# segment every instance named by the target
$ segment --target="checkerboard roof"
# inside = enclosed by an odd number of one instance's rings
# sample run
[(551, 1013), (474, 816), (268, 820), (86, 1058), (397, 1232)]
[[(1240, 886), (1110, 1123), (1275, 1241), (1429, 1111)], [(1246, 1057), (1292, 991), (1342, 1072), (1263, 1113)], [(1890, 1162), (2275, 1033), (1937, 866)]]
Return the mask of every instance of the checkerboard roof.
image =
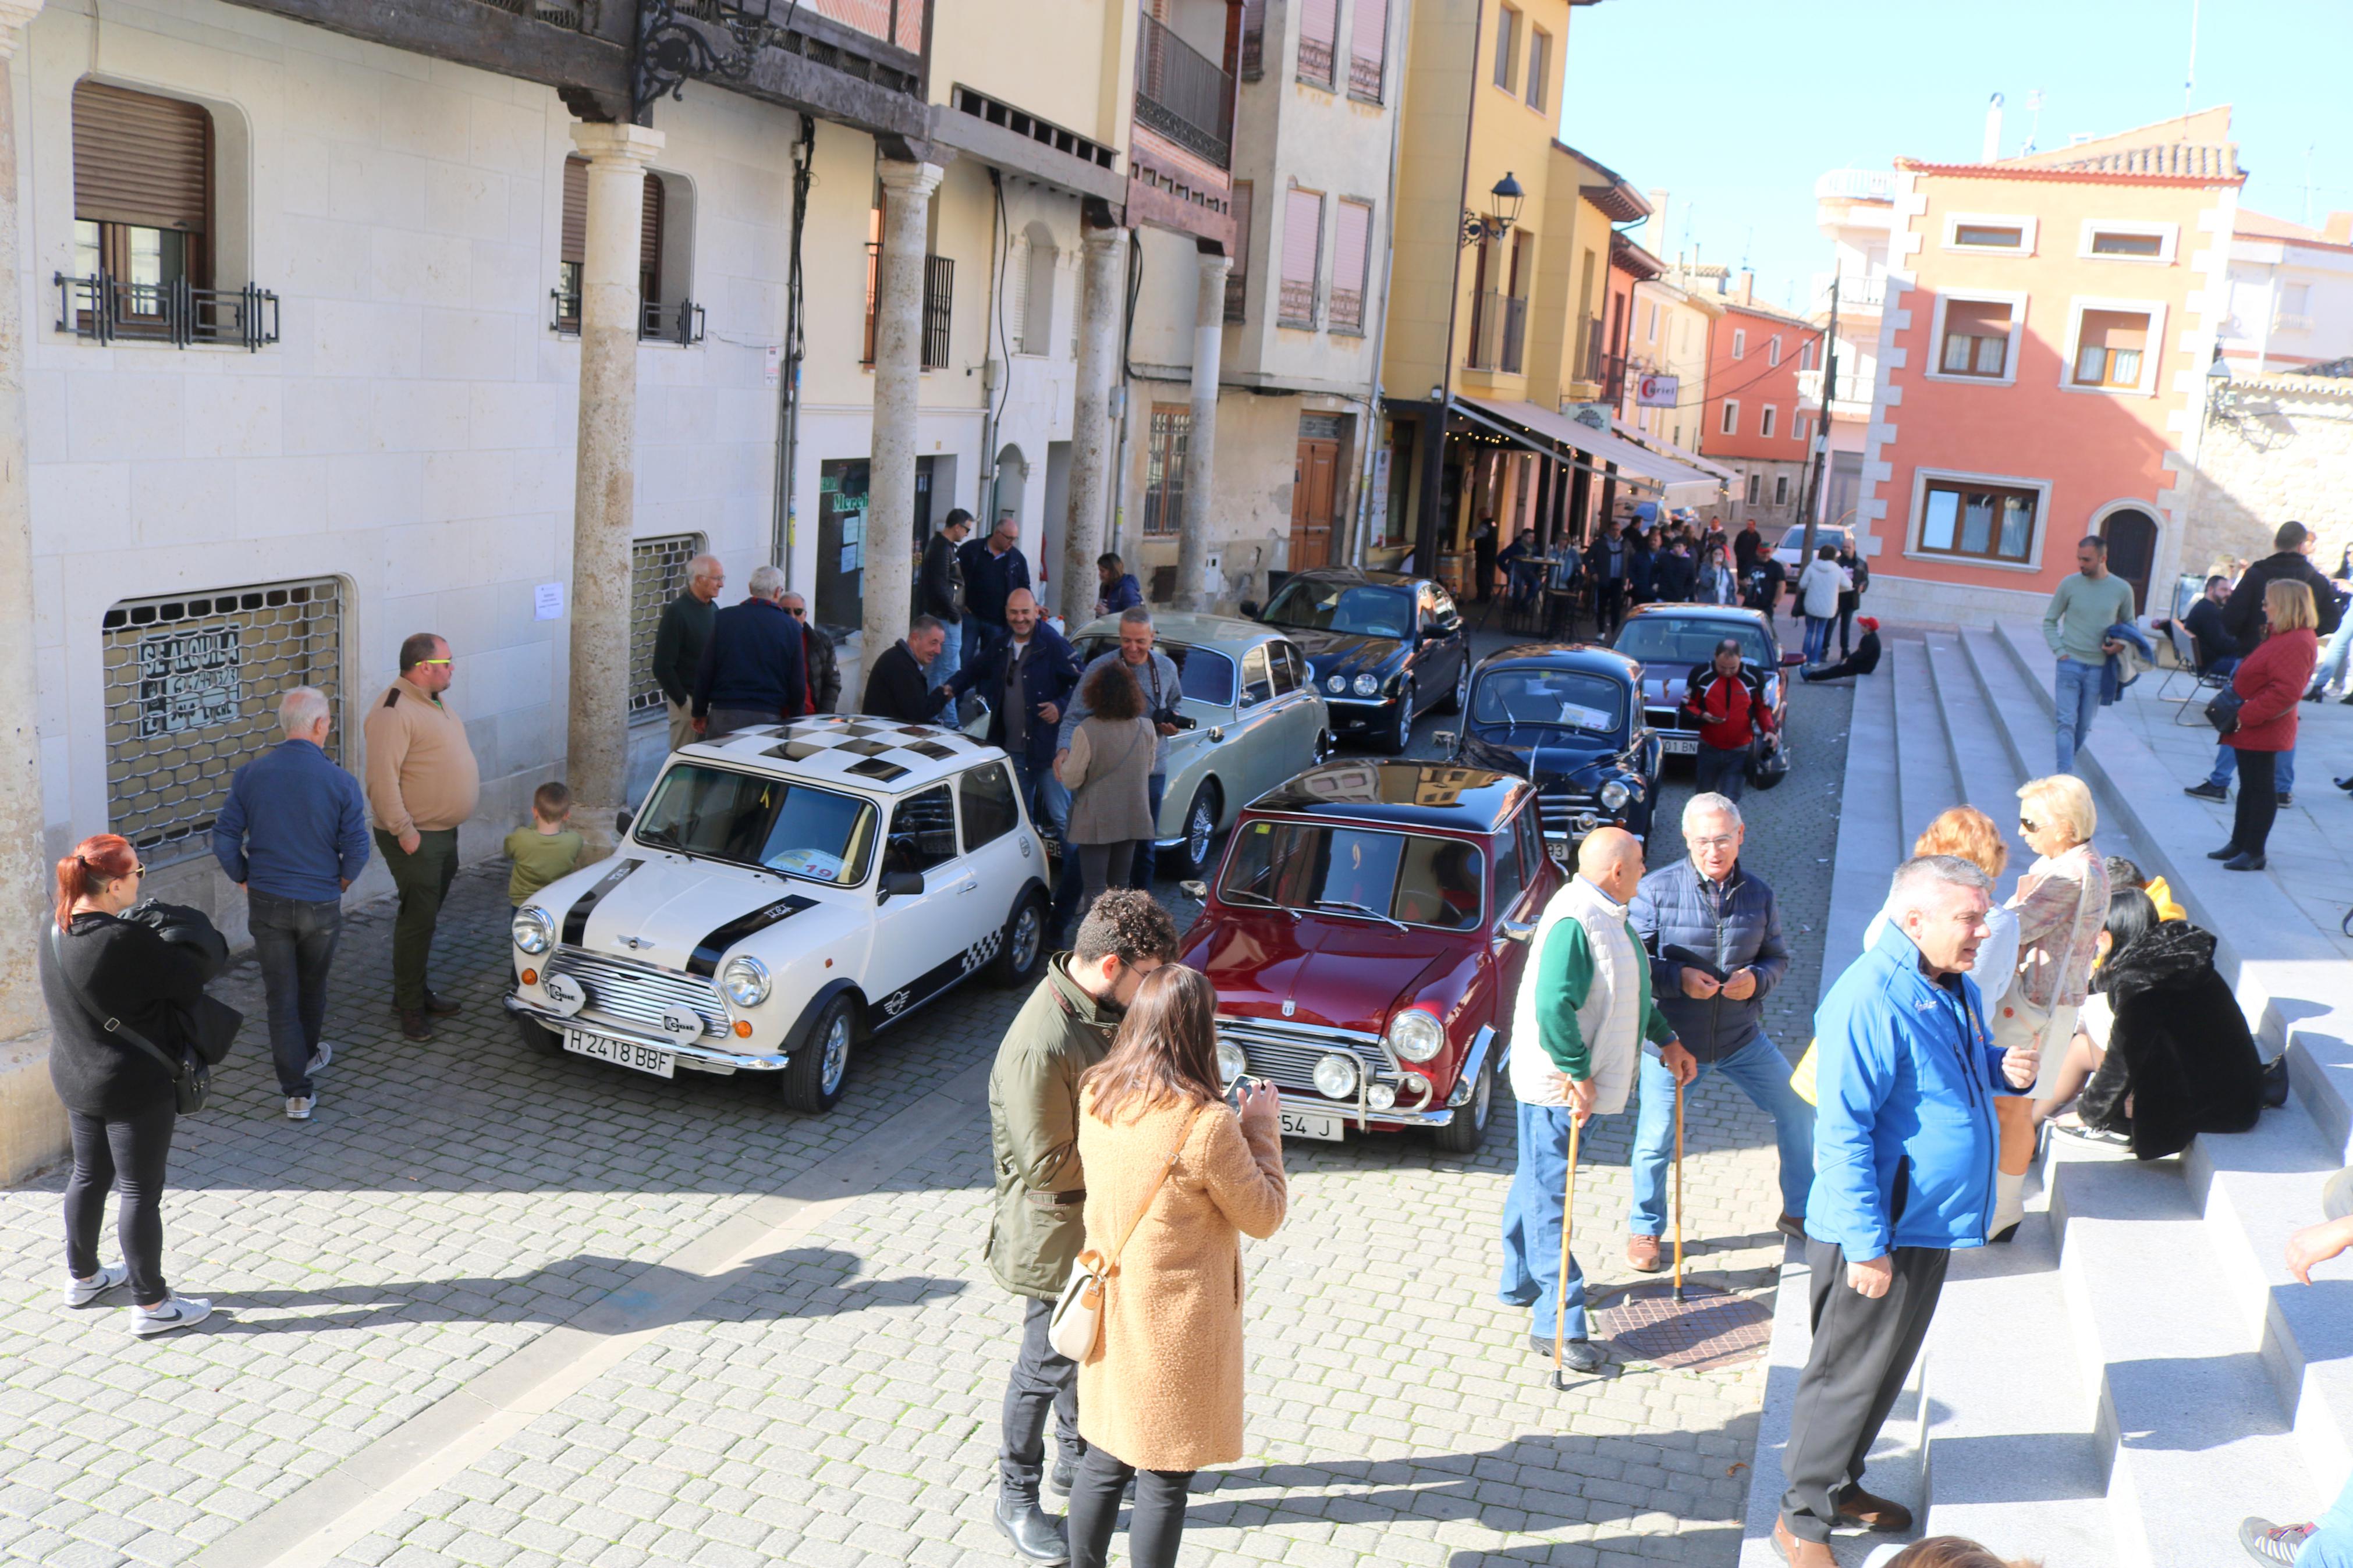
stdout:
[(735, 731), (715, 742), (699, 742), (692, 748), (815, 781), (835, 782), (859, 788), (897, 794), (923, 788), (996, 752), (955, 730), (857, 715), (828, 715)]

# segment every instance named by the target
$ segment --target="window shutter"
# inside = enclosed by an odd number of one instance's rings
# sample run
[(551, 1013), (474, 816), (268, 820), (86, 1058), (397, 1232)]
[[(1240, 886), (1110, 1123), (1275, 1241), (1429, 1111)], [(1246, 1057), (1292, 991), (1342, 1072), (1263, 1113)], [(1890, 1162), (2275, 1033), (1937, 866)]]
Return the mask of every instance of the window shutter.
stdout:
[[(1029, 291), (1029, 243), (1025, 237), (1016, 236), (1008, 247), (1004, 295), (1004, 332), (1015, 353), (1034, 353), (1028, 338), (1028, 301)], [(1018, 276), (1022, 279), (1022, 286), (1015, 287), (1012, 279)]]
[(649, 173), (645, 176), (641, 211), (641, 243), (639, 267), (642, 296), (649, 301), (658, 300), (661, 298), (660, 277), (662, 239), (664, 184), (659, 176)]
[(1249, 277), (1254, 188), (1252, 181), (1236, 180), (1231, 187), (1230, 208), (1235, 226), (1235, 238), (1231, 256), (1232, 265), (1227, 279), (1225, 319), (1231, 322), (1244, 320)]
[(584, 157), (567, 156), (564, 164), (563, 205), (559, 261), (577, 265), (585, 262), (585, 245), (587, 163)]
[(1356, 0), (1352, 26), (1352, 57), (1378, 70), (1385, 63), (1386, 37), (1388, 0)]
[(1294, 188), (1287, 192), (1286, 200), (1282, 276), (1284, 282), (1314, 285), (1320, 266), (1320, 235), (1323, 199), (1321, 194)]
[(2083, 313), (2080, 343), (2084, 347), (2098, 346), (2113, 351), (2137, 352), (2145, 349), (2148, 321), (2144, 313), (2088, 310)]
[(1961, 335), (1975, 337), (2008, 336), (2011, 309), (2008, 304), (1979, 301), (1948, 300), (1946, 310), (1946, 324), (1947, 336)]
[(1365, 286), (1371, 212), (1369, 205), (1345, 200), (1338, 205), (1333, 276), (1335, 287), (1361, 291)]
[(75, 216), (78, 219), (206, 232), (210, 210), (211, 120), (202, 106), (84, 80), (73, 89), (72, 121)]
[(1320, 45), (1328, 53), (1336, 43), (1338, 0), (1304, 0), (1302, 8), (1302, 42), (1306, 45)]

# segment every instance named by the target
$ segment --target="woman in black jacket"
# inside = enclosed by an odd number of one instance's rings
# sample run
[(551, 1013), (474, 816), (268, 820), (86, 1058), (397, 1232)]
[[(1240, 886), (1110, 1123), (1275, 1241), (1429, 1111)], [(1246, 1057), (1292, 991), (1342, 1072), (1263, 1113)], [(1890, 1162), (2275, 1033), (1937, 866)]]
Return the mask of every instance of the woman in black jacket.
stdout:
[[(167, 941), (148, 925), (118, 918), (139, 900), (143, 869), (132, 845), (118, 835), (88, 837), (57, 865), (56, 938), (42, 942), (42, 981), (53, 1031), (49, 1059), (51, 1079), (69, 1116), (74, 1165), (64, 1195), (69, 1278), (63, 1296), (69, 1307), (90, 1306), (127, 1282), (132, 1288), (131, 1331), (144, 1338), (193, 1325), (209, 1315), (209, 1302), (172, 1294), (163, 1273), (161, 1199), (176, 1112), (174, 1072), (100, 1021), (111, 1017), (169, 1053), (185, 1035), (186, 1012), (202, 997), (206, 964), (191, 949)], [(97, 1252), (106, 1198), (118, 1184), (121, 1192), (116, 1223), (124, 1265), (102, 1265)]]

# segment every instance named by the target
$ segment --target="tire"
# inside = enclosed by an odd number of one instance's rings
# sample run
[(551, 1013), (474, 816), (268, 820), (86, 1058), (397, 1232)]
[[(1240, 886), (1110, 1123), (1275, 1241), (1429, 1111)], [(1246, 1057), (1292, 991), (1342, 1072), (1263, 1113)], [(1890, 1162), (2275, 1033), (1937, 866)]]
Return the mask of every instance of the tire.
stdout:
[(1221, 797), (1215, 780), (1206, 780), (1197, 788), (1184, 817), (1185, 836), (1173, 853), (1178, 878), (1203, 877), (1209, 867)]
[(1008, 918), (988, 977), (992, 984), (1008, 989), (1034, 984), (1047, 955), (1048, 907), (1045, 896), (1033, 889), (1024, 894)]
[(839, 1100), (850, 1072), (852, 1058), (860, 1033), (858, 1004), (846, 993), (829, 1003), (816, 1021), (802, 1049), (795, 1053), (779, 1078), (777, 1092), (786, 1108), (807, 1114), (825, 1114)]
[(1469, 1100), (1458, 1109), (1452, 1121), (1434, 1131), (1436, 1146), (1444, 1152), (1467, 1155), (1473, 1152), (1482, 1145), (1493, 1115), (1495, 1047), (1492, 1043), (1487, 1056), (1482, 1061), (1479, 1076)]
[(1409, 675), (1404, 679), (1395, 714), (1388, 731), (1381, 737), (1380, 749), (1393, 755), (1402, 754), (1410, 744), (1416, 694), (1414, 679)]
[(510, 1014), (520, 1038), (526, 1047), (537, 1052), (558, 1057), (565, 1055), (562, 1034), (522, 1014)]
[(1472, 678), (1472, 663), (1466, 652), (1456, 680), (1446, 698), (1440, 705), (1440, 711), (1450, 714), (1461, 712), (1467, 705)]

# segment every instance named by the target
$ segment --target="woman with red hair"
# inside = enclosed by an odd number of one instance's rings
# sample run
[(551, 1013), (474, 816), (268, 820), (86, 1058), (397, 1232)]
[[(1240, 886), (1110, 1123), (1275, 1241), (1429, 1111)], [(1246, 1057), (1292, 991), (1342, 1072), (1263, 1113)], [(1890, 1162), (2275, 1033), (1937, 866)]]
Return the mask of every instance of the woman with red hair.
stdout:
[[(176, 1114), (175, 1076), (169, 1067), (125, 1037), (134, 1033), (168, 1052), (185, 1030), (184, 1017), (204, 993), (204, 961), (144, 924), (119, 918), (139, 900), (144, 869), (132, 844), (116, 834), (89, 837), (57, 864), (55, 921), (43, 944), (42, 980), (53, 1030), (49, 1061), (52, 1082), (68, 1112), (74, 1163), (64, 1194), (69, 1277), (63, 1295), (68, 1307), (91, 1306), (127, 1282), (133, 1297), (129, 1330), (142, 1338), (190, 1326), (209, 1315), (209, 1302), (172, 1294), (163, 1275), (161, 1197)], [(124, 1264), (102, 1265), (97, 1248), (107, 1195), (120, 1186), (117, 1232)]]

